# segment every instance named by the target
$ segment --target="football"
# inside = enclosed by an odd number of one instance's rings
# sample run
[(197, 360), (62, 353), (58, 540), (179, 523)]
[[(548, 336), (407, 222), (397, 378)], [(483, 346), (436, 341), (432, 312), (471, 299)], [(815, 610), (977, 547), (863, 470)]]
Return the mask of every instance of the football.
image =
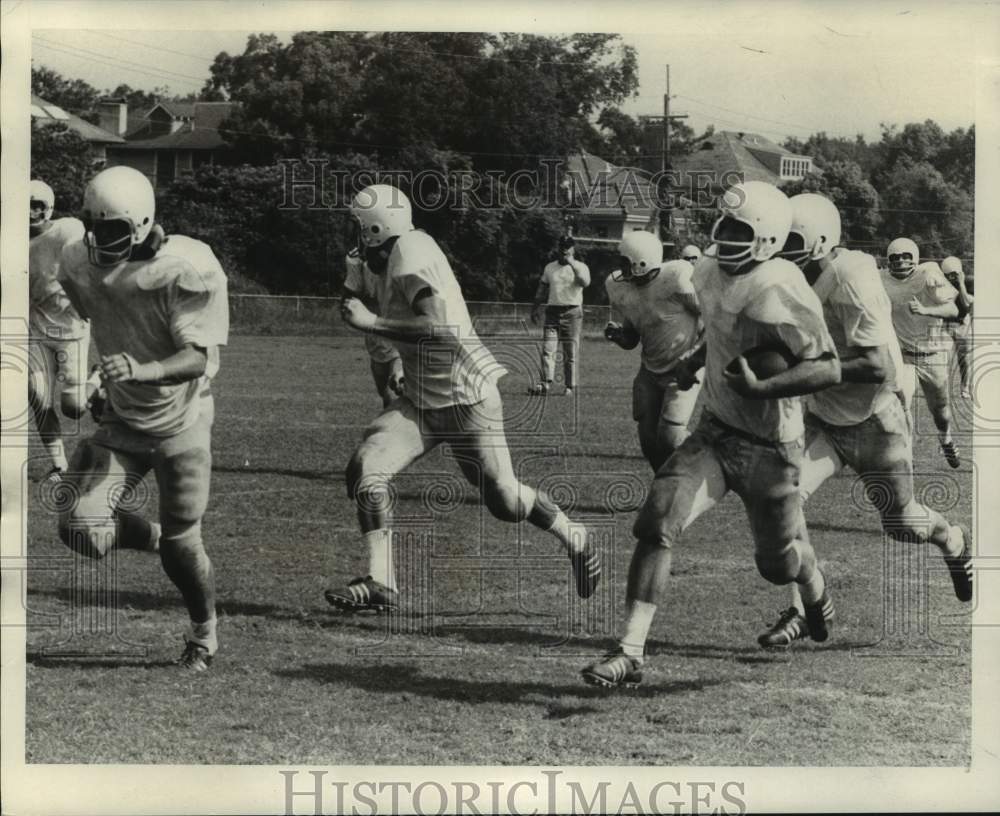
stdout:
[[(777, 343), (757, 346), (743, 352), (742, 356), (746, 358), (750, 368), (758, 379), (767, 379), (785, 371), (797, 363), (797, 359), (787, 347)], [(737, 373), (739, 369), (738, 358), (734, 358), (728, 365), (726, 370), (731, 373)]]

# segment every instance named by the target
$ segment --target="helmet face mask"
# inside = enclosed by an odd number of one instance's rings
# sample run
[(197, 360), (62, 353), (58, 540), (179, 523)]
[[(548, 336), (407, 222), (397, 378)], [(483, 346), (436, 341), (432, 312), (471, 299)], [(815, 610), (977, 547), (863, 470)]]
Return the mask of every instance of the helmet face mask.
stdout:
[(145, 241), (153, 226), (155, 213), (155, 197), (149, 180), (139, 171), (123, 166), (118, 166), (102, 171), (93, 178), (84, 192), (82, 218), (85, 228), (84, 240), (90, 262), (97, 266), (112, 266), (129, 259), (133, 249)]
[(723, 195), (720, 217), (713, 226), (711, 238), (716, 247), (715, 252), (719, 268), (731, 275), (739, 275), (751, 270), (753, 262), (762, 262), (770, 259), (784, 247), (792, 221), (792, 206), (787, 197), (776, 186), (760, 181), (750, 181), (730, 187)]
[(908, 278), (914, 271), (919, 263), (919, 251), (915, 243), (909, 238), (897, 238), (890, 243), (886, 252), (888, 267), (891, 275), (900, 280)]
[(45, 182), (38, 180), (31, 180), (29, 187), (29, 228), (35, 232), (40, 232), (52, 216), (54, 208), (54, 194), (52, 190)]
[(379, 247), (392, 237), (398, 237), (412, 230), (412, 210), (409, 200), (398, 188), (383, 184), (376, 184), (362, 189), (353, 199), (350, 206), (350, 214), (357, 227), (357, 239), (359, 249), (370, 249)]
[(641, 285), (657, 275), (662, 262), (663, 246), (659, 238), (649, 232), (637, 230), (625, 234), (618, 248), (620, 254), (621, 268), (620, 279)]
[(683, 260), (693, 264), (697, 262), (701, 257), (701, 251), (697, 246), (691, 245), (687, 245), (682, 249), (681, 256)]
[(803, 193), (790, 198), (793, 216), (792, 224), (784, 245), (779, 253), (780, 257), (790, 260), (801, 268), (805, 268), (810, 261), (816, 261), (826, 256), (840, 243), (841, 233), (841, 221), (839, 212), (833, 203), (824, 196), (813, 193)]

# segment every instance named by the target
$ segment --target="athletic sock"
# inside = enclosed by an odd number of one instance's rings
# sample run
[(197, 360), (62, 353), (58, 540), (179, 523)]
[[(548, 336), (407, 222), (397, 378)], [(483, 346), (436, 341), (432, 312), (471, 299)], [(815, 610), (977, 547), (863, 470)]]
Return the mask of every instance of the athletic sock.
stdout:
[(798, 584), (793, 581), (790, 585), (790, 605), (796, 609), (799, 614), (804, 616), (804, 609), (801, 595)]
[(625, 631), (619, 642), (624, 654), (636, 660), (642, 661), (648, 633), (657, 609), (657, 604), (636, 600), (631, 603), (625, 624)]
[(945, 543), (938, 546), (944, 557), (958, 557), (962, 552), (965, 545), (965, 539), (963, 530), (959, 526), (951, 525), (948, 529), (948, 536)]
[(216, 631), (217, 619), (215, 614), (205, 622), (196, 622), (192, 620), (190, 627), (186, 636), (186, 640), (205, 647), (208, 651), (210, 655), (214, 655), (218, 648), (218, 644)]
[(562, 511), (557, 511), (554, 522), (547, 530), (560, 540), (569, 553), (573, 554), (581, 552), (586, 547), (586, 537), (587, 529), (585, 525), (571, 521)]
[(813, 577), (807, 582), (798, 584), (800, 594), (802, 603), (808, 605), (813, 605), (817, 603), (823, 595), (825, 588), (825, 581), (821, 571), (817, 568), (814, 572)]
[(939, 440), (941, 445), (949, 444), (953, 441), (951, 432), (950, 428), (945, 431), (939, 431)]
[(63, 472), (68, 471), (68, 463), (62, 439), (56, 439), (43, 443), (53, 463), (53, 467)]
[(392, 545), (390, 529), (384, 528), (364, 533), (364, 538), (369, 548), (369, 574), (376, 581), (393, 590), (397, 588), (392, 556)]

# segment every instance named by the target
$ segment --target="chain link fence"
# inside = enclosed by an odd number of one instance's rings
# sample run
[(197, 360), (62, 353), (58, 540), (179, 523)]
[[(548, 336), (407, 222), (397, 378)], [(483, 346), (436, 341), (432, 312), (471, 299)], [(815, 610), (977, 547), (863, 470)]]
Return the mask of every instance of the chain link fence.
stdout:
[[(235, 334), (253, 335), (354, 336), (354, 331), (344, 324), (339, 312), (340, 298), (331, 297), (231, 294), (229, 298), (231, 331)], [(467, 301), (468, 308), (478, 333), (484, 336), (523, 336), (541, 332), (540, 328), (533, 325), (531, 319), (533, 303)], [(606, 323), (610, 318), (610, 307), (598, 305), (584, 307), (584, 320), (583, 331), (585, 336), (601, 336)]]

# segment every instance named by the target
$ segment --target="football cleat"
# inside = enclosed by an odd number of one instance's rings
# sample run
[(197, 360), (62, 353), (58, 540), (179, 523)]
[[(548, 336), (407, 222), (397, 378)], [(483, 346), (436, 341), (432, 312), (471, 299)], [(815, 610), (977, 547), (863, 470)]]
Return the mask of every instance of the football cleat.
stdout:
[(210, 667), (213, 657), (209, 652), (208, 648), (202, 645), (186, 640), (184, 651), (176, 663), (180, 667), (191, 671), (200, 672), (206, 671)]
[(972, 535), (966, 527), (961, 526), (964, 538), (964, 544), (962, 552), (956, 557), (944, 557), (951, 577), (956, 597), (963, 602), (971, 602), (973, 595), (973, 573), (971, 549)]
[(344, 612), (359, 612), (363, 611), (386, 612), (393, 612), (398, 610), (398, 592), (376, 581), (370, 575), (353, 579), (344, 590), (327, 590), (324, 594), (328, 603)]
[(804, 638), (808, 635), (808, 626), (806, 620), (794, 606), (782, 612), (777, 622), (757, 638), (758, 644), (764, 648), (787, 648), (796, 640)]
[(540, 382), (528, 388), (527, 393), (532, 396), (544, 396), (548, 395), (550, 388), (549, 383), (544, 382)]
[(828, 639), (835, 614), (833, 603), (825, 589), (820, 599), (814, 604), (803, 604), (805, 616), (805, 621), (810, 638), (817, 642), (823, 642)]
[(44, 481), (50, 485), (56, 485), (62, 482), (64, 473), (63, 469), (55, 465), (46, 475)]
[(630, 657), (620, 650), (583, 669), (580, 674), (585, 683), (606, 688), (635, 688), (641, 684), (643, 678), (642, 671), (642, 660)]
[(960, 467), (960, 457), (954, 443), (949, 441), (941, 444), (941, 449), (947, 462), (952, 468), (956, 469)]
[(595, 591), (600, 581), (602, 570), (602, 559), (600, 550), (588, 544), (578, 552), (569, 554), (576, 584), (577, 594), (583, 599), (589, 598)]

